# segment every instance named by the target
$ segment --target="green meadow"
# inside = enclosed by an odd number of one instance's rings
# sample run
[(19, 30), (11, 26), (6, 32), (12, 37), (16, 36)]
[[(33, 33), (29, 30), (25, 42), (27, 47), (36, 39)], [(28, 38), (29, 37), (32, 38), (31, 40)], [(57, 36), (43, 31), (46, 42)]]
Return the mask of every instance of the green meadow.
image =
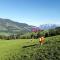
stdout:
[[(0, 60), (60, 60), (60, 35), (56, 36), (50, 37), (45, 38), (45, 43), (42, 45), (39, 44), (39, 39), (32, 39), (34, 40), (30, 39), (24, 39), (10, 40), (0, 40)], [(32, 41), (31, 42), (31, 40), (32, 40)]]

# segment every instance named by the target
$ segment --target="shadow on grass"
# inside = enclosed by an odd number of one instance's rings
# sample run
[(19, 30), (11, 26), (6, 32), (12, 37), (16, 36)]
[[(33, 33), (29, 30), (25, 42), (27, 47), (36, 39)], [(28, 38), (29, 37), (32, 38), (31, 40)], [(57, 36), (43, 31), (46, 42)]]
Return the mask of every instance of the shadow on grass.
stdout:
[(39, 44), (35, 44), (33, 45), (24, 46), (21, 48), (33, 47), (33, 46), (37, 46)]
[(35, 49), (35, 47), (39, 48), (37, 47), (43, 46), (47, 44), (50, 44), (50, 42), (46, 42), (42, 45), (40, 43), (31, 45), (22, 46), (22, 48), (34, 47)]

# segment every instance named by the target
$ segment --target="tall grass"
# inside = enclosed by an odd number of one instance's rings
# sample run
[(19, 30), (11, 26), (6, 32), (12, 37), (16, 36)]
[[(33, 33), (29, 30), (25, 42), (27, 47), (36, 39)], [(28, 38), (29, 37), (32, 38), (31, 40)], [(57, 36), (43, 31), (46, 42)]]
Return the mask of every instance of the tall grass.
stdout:
[(46, 38), (45, 40), (45, 44), (41, 46), (39, 43), (39, 40), (38, 39), (34, 39), (32, 42), (31, 39), (27, 39), (15, 40), (0, 40), (0, 60), (60, 60), (60, 34), (59, 36), (55, 36)]

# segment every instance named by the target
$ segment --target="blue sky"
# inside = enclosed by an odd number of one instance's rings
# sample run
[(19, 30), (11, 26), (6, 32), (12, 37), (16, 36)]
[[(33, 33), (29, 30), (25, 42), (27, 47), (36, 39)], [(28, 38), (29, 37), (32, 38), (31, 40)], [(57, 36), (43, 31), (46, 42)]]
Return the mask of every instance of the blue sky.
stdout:
[(0, 18), (2, 18), (11, 19), (11, 20), (23, 23), (28, 23), (26, 24), (38, 26), (42, 24), (60, 24), (60, 0), (0, 0)]

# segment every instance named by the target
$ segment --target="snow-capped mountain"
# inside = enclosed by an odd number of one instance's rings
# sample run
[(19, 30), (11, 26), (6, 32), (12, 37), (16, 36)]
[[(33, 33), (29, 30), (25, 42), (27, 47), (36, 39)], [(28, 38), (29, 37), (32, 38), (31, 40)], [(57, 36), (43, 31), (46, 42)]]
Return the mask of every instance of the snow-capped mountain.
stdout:
[(59, 26), (60, 25), (54, 24), (42, 24), (44, 25), (40, 25), (39, 28), (43, 30), (53, 29)]

